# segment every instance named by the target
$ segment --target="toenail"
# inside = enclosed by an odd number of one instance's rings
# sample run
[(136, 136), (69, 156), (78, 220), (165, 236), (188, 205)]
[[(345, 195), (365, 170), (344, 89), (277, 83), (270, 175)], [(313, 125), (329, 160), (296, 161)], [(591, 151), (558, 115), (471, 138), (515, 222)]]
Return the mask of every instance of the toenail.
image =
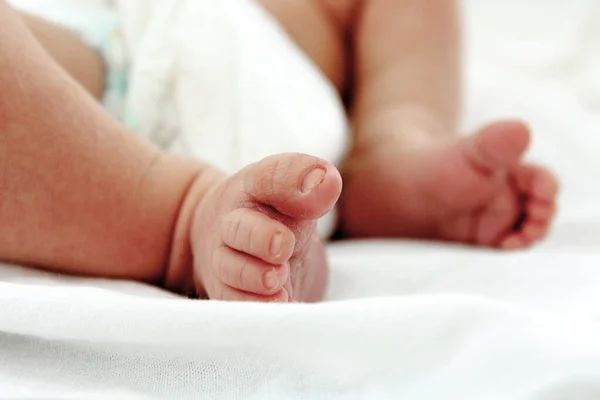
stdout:
[(301, 190), (303, 194), (308, 194), (316, 187), (322, 183), (325, 177), (326, 171), (321, 168), (315, 168), (306, 175), (302, 184)]
[(276, 257), (278, 257), (281, 253), (283, 245), (283, 235), (281, 232), (277, 232), (273, 237), (270, 244), (270, 252), (271, 256)]
[(265, 273), (263, 277), (263, 281), (265, 288), (270, 289), (268, 290), (275, 289), (280, 285), (280, 284), (276, 269), (271, 269)]

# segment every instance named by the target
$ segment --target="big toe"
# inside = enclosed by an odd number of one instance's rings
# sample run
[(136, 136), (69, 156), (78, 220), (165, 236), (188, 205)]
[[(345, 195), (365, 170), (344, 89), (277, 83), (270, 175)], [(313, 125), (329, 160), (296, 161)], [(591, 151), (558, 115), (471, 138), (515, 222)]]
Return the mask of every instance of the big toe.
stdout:
[(342, 181), (340, 174), (335, 167), (322, 159), (302, 154), (282, 154), (265, 158), (261, 161), (246, 168), (240, 177), (243, 181), (244, 193), (252, 200), (272, 207), (282, 214), (295, 219), (314, 220), (324, 216), (333, 208), (341, 193)]
[(455, 140), (436, 147), (434, 152), (423, 158), (427, 160), (418, 175), (425, 178), (424, 185), (432, 195), (439, 197), (445, 205), (449, 205), (462, 212), (469, 211), (476, 207), (480, 207), (490, 200), (498, 188), (498, 184), (504, 182), (503, 176), (519, 164), (530, 142), (530, 135), (528, 127), (521, 122), (505, 121), (491, 124), (481, 129), (473, 135)]
[(461, 144), (466, 154), (469, 161), (477, 168), (486, 172), (492, 172), (499, 169), (506, 169), (516, 164), (521, 160), (529, 145), (530, 141), (530, 132), (528, 127), (520, 121), (501, 121), (486, 126), (482, 128), (475, 134), (465, 139)]

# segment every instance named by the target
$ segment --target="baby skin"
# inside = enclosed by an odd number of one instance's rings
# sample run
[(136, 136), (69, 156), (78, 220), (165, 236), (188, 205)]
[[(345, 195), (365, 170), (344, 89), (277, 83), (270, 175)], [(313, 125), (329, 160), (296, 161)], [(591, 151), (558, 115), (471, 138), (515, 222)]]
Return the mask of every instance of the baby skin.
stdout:
[[(97, 96), (103, 79), (101, 64), (90, 49), (73, 40), (68, 33), (39, 20), (19, 16), (0, 0), (0, 161), (0, 184), (6, 194), (0, 202), (0, 259), (75, 274), (137, 280), (160, 285), (175, 292), (220, 300), (289, 302), (321, 300), (327, 284), (327, 264), (323, 245), (315, 233), (316, 220), (327, 213), (339, 200), (341, 233), (347, 237), (405, 237), (443, 240), (510, 249), (526, 247), (543, 238), (552, 220), (558, 182), (548, 170), (521, 161), (531, 138), (527, 127), (517, 121), (499, 121), (466, 138), (454, 135), (460, 97), (456, 4), (452, 1), (392, 0), (349, 1), (325, 0), (296, 1), (268, 0), (260, 1), (347, 99), (355, 134), (353, 148), (340, 171), (323, 160), (301, 154), (273, 155), (228, 177), (209, 166), (162, 152), (107, 116), (90, 94)], [(63, 55), (67, 46), (82, 56), (77, 61)]]
[(194, 282), (189, 290), (211, 299), (288, 302), (293, 301), (317, 301), (323, 296), (327, 282), (327, 267), (323, 243), (316, 234), (316, 220), (331, 210), (339, 198), (342, 186), (340, 174), (334, 167), (322, 160), (302, 154), (285, 154), (269, 157), (248, 167), (227, 179), (217, 178), (214, 184), (203, 178), (197, 181), (197, 190), (203, 194), (197, 198), (197, 205), (192, 208), (191, 236), (193, 263), (193, 269), (189, 271), (169, 271), (183, 286), (187, 282)]
[[(523, 157), (530, 143), (530, 133), (526, 125), (518, 121), (498, 121), (467, 137), (456, 136), (456, 122), (460, 100), (460, 31), (457, 1), (387, 0), (351, 1), (322, 0), (292, 3), (278, 0), (261, 0), (262, 4), (283, 22), (289, 32), (337, 87), (349, 97), (349, 114), (354, 126), (354, 146), (343, 166), (344, 190), (340, 201), (341, 231), (347, 237), (405, 237), (440, 240), (508, 249), (528, 247), (545, 236), (554, 215), (558, 184), (553, 174), (545, 168), (524, 163)], [(310, 30), (320, 32), (319, 40), (303, 33)]]
[(506, 249), (516, 249), (528, 247), (546, 236), (555, 211), (555, 202), (558, 186), (554, 175), (544, 168), (523, 162), (522, 158), (530, 141), (529, 129), (521, 122), (503, 121), (483, 128), (473, 135), (463, 138), (446, 137), (444, 141), (426, 138), (408, 152), (404, 146), (393, 146), (394, 137), (389, 138), (388, 144), (375, 142), (370, 148), (357, 150), (346, 171), (345, 196), (342, 205), (345, 218), (344, 226), (349, 234), (361, 237), (409, 237), (441, 240)]

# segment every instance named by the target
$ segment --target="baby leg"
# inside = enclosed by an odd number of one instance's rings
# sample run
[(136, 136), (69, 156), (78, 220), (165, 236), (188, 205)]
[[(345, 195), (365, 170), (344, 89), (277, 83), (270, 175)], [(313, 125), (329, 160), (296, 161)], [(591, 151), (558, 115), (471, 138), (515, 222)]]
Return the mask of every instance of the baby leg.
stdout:
[(224, 300), (301, 301), (317, 300), (323, 297), (327, 274), (325, 253), (315, 231), (316, 220), (332, 208), (340, 193), (342, 180), (334, 167), (321, 160), (297, 154), (274, 156), (248, 167), (228, 179), (211, 167), (164, 154), (129, 132), (103, 112), (95, 100), (44, 52), (15, 12), (0, 1), (0, 164), (0, 186), (3, 190), (0, 206), (0, 259), (39, 266), (56, 271), (106, 277), (132, 279), (161, 284), (174, 291), (185, 293), (193, 292)]
[(66, 272), (158, 282), (162, 280), (181, 201), (201, 167), (194, 163), (164, 155), (151, 145), (139, 139), (107, 115), (92, 97), (53, 61), (36, 40), (17, 13), (0, 0), (0, 133), (0, 185), (2, 192), (0, 203), (0, 259), (42, 266)]
[(351, 83), (351, 67), (346, 29), (353, 17), (358, 0), (307, 0), (303, 1), (287, 0), (257, 0), (267, 11), (273, 15), (304, 52), (310, 57), (323, 73), (341, 92)]
[(457, 1), (389, 0), (346, 1), (318, 0), (299, 2), (275, 0), (260, 0), (264, 7), (273, 13), (305, 51), (346, 96), (354, 134), (354, 147), (344, 165), (344, 190), (340, 203), (341, 228), (346, 236), (409, 237), (450, 240), (483, 245), (515, 248), (529, 245), (544, 236), (552, 219), (557, 188), (556, 178), (546, 169), (523, 164), (522, 157), (529, 143), (529, 131), (523, 124), (507, 121), (485, 127), (470, 138), (460, 138), (456, 134), (460, 97), (460, 25)]
[(91, 47), (83, 43), (78, 37), (68, 30), (37, 17), (23, 12), (20, 15), (23, 21), (37, 40), (44, 48), (47, 53), (55, 60), (57, 64), (61, 67), (88, 91), (92, 95), (99, 100), (103, 94), (105, 83), (105, 73), (103, 63), (97, 51)]
[(353, 29), (357, 88), (352, 116), (355, 124), (355, 148), (347, 162), (345, 185), (346, 191), (341, 204), (345, 233), (356, 236), (403, 236), (456, 241), (473, 244), (507, 248), (526, 247), (544, 237), (552, 220), (557, 189), (557, 180), (547, 169), (525, 165), (523, 156), (529, 144), (530, 132), (524, 124), (512, 121), (504, 121), (487, 126), (467, 138), (456, 135), (460, 95), (461, 67), (459, 1), (383, 0), (367, 0), (364, 4)]

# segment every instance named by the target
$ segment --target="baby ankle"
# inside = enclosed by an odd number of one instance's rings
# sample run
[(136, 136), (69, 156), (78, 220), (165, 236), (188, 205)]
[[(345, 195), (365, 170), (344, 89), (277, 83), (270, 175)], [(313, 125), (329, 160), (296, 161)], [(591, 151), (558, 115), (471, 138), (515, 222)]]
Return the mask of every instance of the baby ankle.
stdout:
[(209, 192), (225, 178), (224, 174), (209, 166), (194, 161), (182, 159), (187, 168), (195, 168), (195, 172), (187, 187), (179, 208), (170, 246), (170, 250), (166, 263), (162, 285), (165, 289), (194, 298), (204, 297), (203, 283), (194, 278), (192, 246), (191, 248), (193, 219), (195, 212), (205, 195)]

